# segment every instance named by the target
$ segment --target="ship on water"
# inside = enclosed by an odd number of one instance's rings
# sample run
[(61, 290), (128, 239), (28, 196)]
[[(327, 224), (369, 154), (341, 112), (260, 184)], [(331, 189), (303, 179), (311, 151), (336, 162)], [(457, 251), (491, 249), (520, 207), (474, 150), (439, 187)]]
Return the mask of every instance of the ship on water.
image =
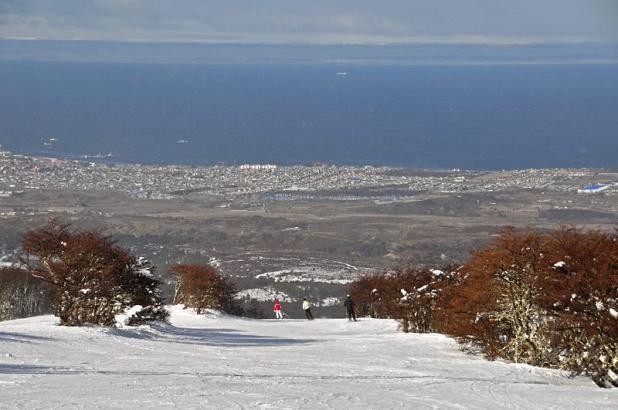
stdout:
[(50, 137), (52, 138), (48, 138), (44, 143), (43, 141), (43, 145), (49, 148), (53, 147), (56, 142), (58, 142), (58, 139), (54, 137)]

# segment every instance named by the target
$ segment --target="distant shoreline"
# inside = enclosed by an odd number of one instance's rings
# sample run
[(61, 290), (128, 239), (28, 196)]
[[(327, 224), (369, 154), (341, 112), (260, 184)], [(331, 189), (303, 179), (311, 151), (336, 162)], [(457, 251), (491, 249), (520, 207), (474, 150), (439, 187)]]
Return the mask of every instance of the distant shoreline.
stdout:
[[(347, 163), (321, 162), (320, 161), (312, 162), (287, 163), (259, 162), (227, 163), (223, 162), (211, 165), (201, 164), (173, 163), (156, 163), (121, 161), (107, 158), (102, 154), (76, 154), (55, 152), (51, 153), (39, 152), (15, 152), (4, 149), (0, 146), (0, 156), (4, 153), (10, 156), (28, 158), (38, 160), (55, 160), (71, 162), (90, 163), (112, 166), (142, 167), (149, 168), (215, 168), (219, 167), (230, 168), (253, 168), (258, 169), (265, 166), (273, 166), (277, 168), (316, 167), (363, 168), (367, 167), (394, 171), (428, 173), (475, 173), (512, 172), (532, 170), (546, 171), (551, 170), (592, 170), (612, 172), (618, 172), (618, 167), (593, 167), (589, 166), (557, 167), (539, 167), (519, 168), (485, 169), (443, 168), (438, 167), (434, 168), (382, 164), (362, 163), (351, 164)], [(118, 158), (113, 154), (110, 158)]]
[(0, 175), (0, 190), (8, 196), (45, 187), (52, 190), (113, 191), (124, 192), (133, 197), (149, 199), (170, 199), (194, 194), (216, 196), (230, 200), (243, 197), (252, 202), (254, 197), (262, 201), (280, 201), (315, 200), (342, 201), (373, 200), (382, 203), (407, 201), (422, 192), (431, 193), (505, 192), (515, 189), (589, 194), (584, 187), (594, 184), (603, 186), (603, 194), (615, 195), (618, 191), (618, 171), (591, 168), (506, 170), (502, 171), (430, 170), (391, 167), (318, 165), (308, 166), (287, 166), (248, 164), (225, 166), (138, 165), (134, 164), (115, 165), (89, 161), (15, 155), (0, 151), (0, 166), (5, 172)]

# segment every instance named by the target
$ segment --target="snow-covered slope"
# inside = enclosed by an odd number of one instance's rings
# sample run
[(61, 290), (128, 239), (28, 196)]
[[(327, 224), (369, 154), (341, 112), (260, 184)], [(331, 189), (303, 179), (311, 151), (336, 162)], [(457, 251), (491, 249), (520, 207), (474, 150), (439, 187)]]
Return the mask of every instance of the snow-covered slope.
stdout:
[(213, 314), (202, 316), (174, 307), (170, 324), (127, 329), (69, 328), (56, 326), (54, 317), (46, 316), (0, 323), (0, 408), (15, 408), (287, 408), (420, 408), (568, 408), (581, 409), (618, 408), (618, 389), (607, 390), (598, 388), (587, 378), (570, 379), (560, 372), (520, 365), (486, 361), (460, 352), (452, 339), (436, 334), (418, 335), (398, 333), (393, 321), (364, 319), (356, 324), (338, 319), (258, 321)]

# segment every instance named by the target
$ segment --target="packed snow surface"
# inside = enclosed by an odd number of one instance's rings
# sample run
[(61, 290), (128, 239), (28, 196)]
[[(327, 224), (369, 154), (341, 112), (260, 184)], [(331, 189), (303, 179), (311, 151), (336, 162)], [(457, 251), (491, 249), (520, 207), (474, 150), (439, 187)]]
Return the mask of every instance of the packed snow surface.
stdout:
[(523, 365), (489, 361), (463, 353), (452, 339), (436, 334), (400, 334), (394, 321), (364, 319), (355, 323), (344, 319), (290, 320), (248, 320), (214, 313), (198, 316), (191, 310), (172, 307), (171, 323), (120, 329), (60, 327), (52, 315), (0, 323), (0, 408), (261, 408), (265, 409), (376, 408), (452, 409), (473, 408), (560, 408), (585, 409), (618, 408), (618, 389), (599, 389), (587, 378), (569, 378), (562, 372)]

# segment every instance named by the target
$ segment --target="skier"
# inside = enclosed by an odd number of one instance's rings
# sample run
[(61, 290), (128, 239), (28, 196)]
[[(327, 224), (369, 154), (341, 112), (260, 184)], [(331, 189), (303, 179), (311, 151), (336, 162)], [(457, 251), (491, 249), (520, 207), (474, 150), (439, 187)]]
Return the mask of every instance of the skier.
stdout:
[(352, 299), (351, 300), (351, 295), (348, 294), (344, 303), (344, 307), (345, 305), (347, 312), (349, 322), (350, 321), (354, 320), (356, 323), (357, 319), (356, 318), (354, 309), (355, 305)]
[(275, 299), (273, 307), (273, 310), (275, 314), (276, 319), (283, 319), (282, 310), (282, 308), (280, 302), (279, 303), (278, 299)]
[(311, 312), (311, 303), (304, 298), (303, 299), (302, 307), (305, 312), (305, 313), (307, 320), (314, 320), (314, 318)]

